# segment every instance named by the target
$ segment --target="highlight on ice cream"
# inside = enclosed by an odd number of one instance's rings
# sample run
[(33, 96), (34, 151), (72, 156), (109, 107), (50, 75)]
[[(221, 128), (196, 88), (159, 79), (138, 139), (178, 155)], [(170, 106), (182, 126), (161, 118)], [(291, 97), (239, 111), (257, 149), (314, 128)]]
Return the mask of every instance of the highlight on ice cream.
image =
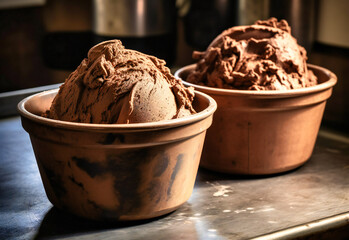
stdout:
[(317, 85), (317, 78), (312, 71), (307, 68), (307, 54), (305, 49), (301, 46), (297, 44), (297, 40), (291, 35), (291, 29), (286, 20), (278, 21), (275, 17), (270, 19), (256, 21), (255, 24), (246, 26), (238, 26), (227, 29), (217, 36), (204, 52), (193, 51), (193, 58), (198, 61), (195, 70), (190, 74), (186, 80), (191, 83), (213, 87), (229, 89), (250, 90), (282, 90), (297, 89)]
[(192, 102), (194, 98), (194, 90), (190, 87), (188, 88), (184, 87), (180, 80), (176, 79), (165, 65), (165, 61), (159, 59), (153, 56), (147, 55), (134, 50), (125, 49), (120, 40), (111, 40), (99, 44), (93, 47), (89, 50), (87, 58), (85, 58), (74, 72), (72, 72), (60, 89), (52, 104), (51, 108), (43, 115), (49, 118), (66, 121), (86, 123), (111, 124), (114, 123), (137, 123), (152, 122), (177, 118), (193, 114), (195, 111), (192, 106)]

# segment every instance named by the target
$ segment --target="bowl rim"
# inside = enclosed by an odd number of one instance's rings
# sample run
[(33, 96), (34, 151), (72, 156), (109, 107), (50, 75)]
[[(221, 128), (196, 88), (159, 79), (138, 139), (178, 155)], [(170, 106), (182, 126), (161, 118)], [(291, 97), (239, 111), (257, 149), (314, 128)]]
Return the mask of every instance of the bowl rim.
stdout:
[(208, 100), (208, 106), (201, 111), (191, 115), (175, 119), (166, 120), (154, 122), (139, 123), (121, 124), (106, 124), (86, 123), (72, 122), (52, 119), (40, 116), (28, 111), (25, 106), (28, 101), (35, 97), (47, 95), (54, 94), (58, 92), (59, 88), (51, 90), (45, 91), (26, 97), (17, 104), (17, 109), (22, 118), (25, 118), (41, 124), (61, 128), (86, 131), (97, 131), (120, 130), (127, 130), (131, 131), (133, 130), (137, 131), (142, 130), (157, 130), (177, 127), (197, 122), (207, 118), (214, 113), (217, 108), (217, 104), (215, 100), (207, 94), (194, 90), (195, 96), (198, 95)]
[(174, 76), (179, 79), (187, 86), (191, 86), (198, 90), (208, 94), (223, 95), (245, 96), (256, 97), (274, 97), (278, 98), (283, 97), (290, 97), (308, 94), (314, 93), (326, 90), (334, 86), (337, 82), (337, 76), (331, 71), (325, 68), (315, 65), (311, 64), (307, 64), (310, 70), (315, 70), (323, 72), (328, 76), (328, 80), (322, 83), (312, 86), (298, 89), (282, 90), (263, 90), (259, 91), (253, 90), (244, 90), (226, 89), (213, 87), (209, 87), (201, 85), (194, 84), (184, 80), (179, 76), (186, 71), (190, 71), (194, 69), (196, 65), (196, 63), (179, 68), (174, 74)]

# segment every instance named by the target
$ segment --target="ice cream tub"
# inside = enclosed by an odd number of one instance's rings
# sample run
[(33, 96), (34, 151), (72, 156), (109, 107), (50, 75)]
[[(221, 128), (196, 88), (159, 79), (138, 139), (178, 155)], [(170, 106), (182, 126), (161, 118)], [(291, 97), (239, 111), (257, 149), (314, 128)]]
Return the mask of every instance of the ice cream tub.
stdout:
[(45, 111), (49, 109), (58, 89), (31, 96), (21, 101), (18, 106), (23, 128), (29, 133), (32, 145), (45, 190), (49, 200), (55, 207), (82, 217), (95, 220), (117, 220), (122, 221), (148, 219), (163, 215), (175, 210), (188, 200), (192, 193), (202, 151), (206, 130), (211, 126), (213, 114), (216, 108), (216, 102), (204, 93), (196, 92), (193, 106), (197, 113), (179, 118), (154, 122), (121, 124), (103, 124), (81, 123), (50, 119), (42, 116)]
[(179, 69), (175, 74), (176, 78), (181, 78), (186, 86), (193, 86), (198, 91), (208, 94), (216, 100), (218, 107), (212, 125), (208, 131), (200, 164), (204, 168), (220, 172), (239, 174), (258, 175), (279, 173), (294, 169), (302, 165), (311, 157), (324, 111), (327, 99), (331, 96), (333, 87), (337, 81), (335, 74), (324, 68), (308, 64), (308, 68), (318, 77), (318, 84), (313, 86), (303, 88), (287, 90), (266, 90), (262, 91), (250, 90), (238, 90), (209, 87), (186, 82), (186, 78), (195, 68), (194, 64)]

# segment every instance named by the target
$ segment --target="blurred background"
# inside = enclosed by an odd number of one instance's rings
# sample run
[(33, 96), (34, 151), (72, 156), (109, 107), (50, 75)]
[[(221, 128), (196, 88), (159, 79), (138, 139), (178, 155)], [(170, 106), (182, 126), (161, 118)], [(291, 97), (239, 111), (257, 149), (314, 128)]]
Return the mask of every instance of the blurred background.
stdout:
[(204, 50), (213, 39), (223, 30), (233, 26), (251, 24), (257, 20), (272, 17), (287, 20), (292, 28), (292, 33), (308, 51), (308, 62), (328, 68), (339, 77), (332, 96), (328, 101), (322, 125), (344, 132), (349, 133), (349, 10), (349, 1), (345, 0), (199, 0), (0, 0), (0, 93), (59, 83), (63, 82), (87, 54), (88, 49), (100, 41), (117, 38), (121, 39), (126, 48), (135, 49), (165, 59), (172, 71), (193, 62), (191, 56), (193, 50)]

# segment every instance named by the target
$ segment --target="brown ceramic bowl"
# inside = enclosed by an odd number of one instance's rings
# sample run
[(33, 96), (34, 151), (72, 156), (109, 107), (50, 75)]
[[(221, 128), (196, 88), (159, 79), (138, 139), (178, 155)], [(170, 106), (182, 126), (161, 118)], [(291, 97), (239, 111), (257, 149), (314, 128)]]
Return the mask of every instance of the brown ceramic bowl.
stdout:
[(215, 100), (205, 94), (197, 92), (193, 105), (198, 113), (190, 116), (172, 120), (148, 123), (124, 124), (87, 124), (53, 120), (39, 116), (49, 108), (57, 90), (53, 90), (31, 96), (20, 102), (18, 107), (21, 117), (23, 127), (29, 134), (47, 196), (53, 205), (76, 215), (95, 220), (135, 220), (153, 218), (171, 212), (187, 201), (192, 193), (207, 128), (212, 124), (212, 116), (216, 108)]
[(212, 125), (208, 131), (202, 156), (200, 166), (215, 171), (238, 174), (270, 174), (284, 172), (295, 168), (306, 162), (311, 156), (315, 143), (325, 107), (326, 101), (331, 95), (332, 89), (337, 80), (336, 76), (328, 70), (314, 65), (308, 65), (321, 82), (315, 86), (295, 90), (273, 91), (234, 90), (206, 87), (185, 82), (187, 76), (194, 69), (196, 65), (189, 65), (178, 70), (175, 74), (176, 78), (181, 78), (186, 86), (193, 86), (196, 90), (206, 93), (215, 99), (218, 106)]

